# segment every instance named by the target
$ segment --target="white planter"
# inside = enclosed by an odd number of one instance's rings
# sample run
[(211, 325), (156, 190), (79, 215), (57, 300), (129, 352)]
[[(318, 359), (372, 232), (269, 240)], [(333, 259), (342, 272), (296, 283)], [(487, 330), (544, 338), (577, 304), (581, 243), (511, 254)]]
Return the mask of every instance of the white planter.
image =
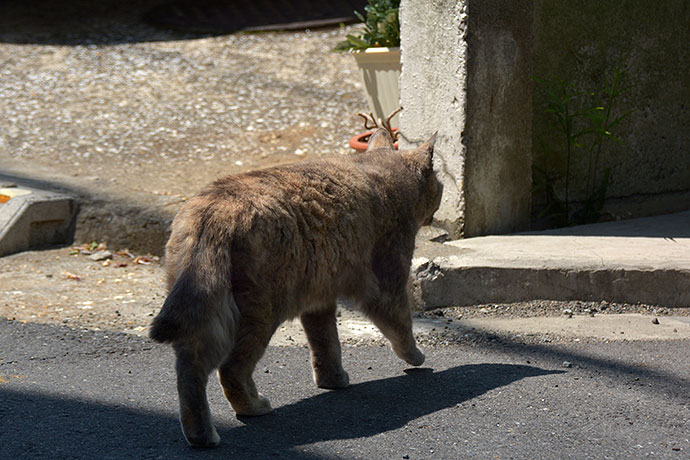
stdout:
[[(365, 88), (370, 111), (375, 115), (376, 119), (384, 119), (400, 106), (399, 80), (401, 72), (400, 53), (400, 47), (390, 48), (377, 47), (353, 52), (355, 58), (360, 71)], [(399, 127), (399, 117), (397, 113), (391, 120), (391, 127)]]

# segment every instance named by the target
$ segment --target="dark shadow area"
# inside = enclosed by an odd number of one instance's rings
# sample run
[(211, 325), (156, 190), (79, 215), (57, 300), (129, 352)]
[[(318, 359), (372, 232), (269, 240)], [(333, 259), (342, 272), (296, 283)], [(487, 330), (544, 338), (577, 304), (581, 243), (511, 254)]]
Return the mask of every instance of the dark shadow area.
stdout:
[[(157, 202), (154, 195), (145, 193), (124, 195), (114, 193), (99, 195), (94, 195), (92, 190), (67, 184), (61, 181), (52, 181), (33, 178), (28, 176), (5, 172), (0, 169), (0, 186), (11, 185), (61, 193), (74, 197), (77, 202), (78, 211), (75, 217), (75, 225), (69, 243), (73, 242), (78, 223), (87, 224), (92, 228), (100, 227), (107, 221), (111, 227), (115, 225), (113, 221), (122, 221), (122, 225), (128, 228), (128, 232), (124, 232), (119, 236), (112, 230), (105, 231), (112, 247), (127, 247), (132, 250), (162, 255), (169, 233), (169, 223), (174, 215), (173, 209), (164, 203)], [(88, 218), (79, 215), (88, 212)], [(137, 201), (137, 195), (143, 199)], [(135, 234), (136, 238), (131, 237)]]
[[(651, 355), (651, 351), (639, 352), (634, 345), (645, 346), (645, 342), (632, 342), (618, 341), (601, 343), (602, 356), (606, 350), (609, 355), (614, 354), (616, 359), (600, 356), (576, 349), (587, 345), (549, 343), (548, 345), (528, 344), (514, 339), (507, 335), (487, 332), (455, 324), (454, 329), (459, 337), (469, 334), (476, 347), (520, 357), (527, 362), (543, 360), (556, 367), (568, 362), (574, 368), (590, 369), (594, 372), (622, 382), (634, 381), (648, 386), (645, 390), (663, 394), (670, 398), (676, 398), (684, 404), (690, 404), (690, 395), (686, 389), (690, 387), (690, 374), (685, 378), (654, 369), (639, 362), (644, 355)], [(673, 357), (664, 354), (656, 361), (669, 363), (673, 368)], [(687, 374), (690, 367), (681, 367)], [(618, 348), (618, 353), (610, 350)], [(597, 349), (589, 346), (590, 349)]]
[(235, 427), (218, 426), (222, 446), (214, 450), (198, 450), (187, 447), (181, 435), (177, 420), (170, 416), (83, 401), (65, 399), (38, 394), (28, 394), (0, 388), (2, 430), (0, 434), (0, 458), (82, 458), (86, 459), (133, 458), (269, 458), (276, 455), (282, 458), (307, 459), (325, 458), (297, 449), (316, 442), (367, 437), (399, 428), (420, 417), (448, 408), (524, 378), (561, 373), (524, 365), (492, 364), (477, 364), (454, 367), (437, 373), (429, 369), (410, 370), (405, 375), (357, 384), (343, 391), (326, 392), (276, 409), (267, 416), (242, 420), (247, 424)]
[(148, 12), (145, 17), (148, 22), (162, 27), (185, 31), (215, 33), (228, 33), (239, 31), (292, 30), (329, 26), (357, 21), (352, 11), (363, 11), (367, 0), (331, 0), (326, 2), (321, 0), (294, 0), (290, 1), (270, 0), (179, 0), (162, 4)]
[(6, 172), (0, 169), (0, 186), (5, 187), (11, 186), (24, 187), (70, 194), (76, 196), (83, 194), (85, 192), (76, 187), (71, 187), (62, 183), (38, 179), (13, 173)]
[(547, 230), (521, 233), (520, 235), (579, 236), (618, 237), (648, 237), (672, 239), (679, 238), (690, 238), (690, 210), (677, 213), (618, 221), (584, 225)]
[(282, 1), (278, 0), (207, 0), (195, 1), (143, 0), (104, 0), (100, 1), (80, 0), (51, 1), (47, 0), (0, 1), (0, 42), (22, 44), (78, 45), (104, 45), (197, 38), (201, 34), (215, 35), (247, 30), (271, 30), (302, 29), (350, 22), (354, 19), (353, 10), (361, 10), (366, 0), (338, 0), (326, 2), (315, 0)]
[(144, 15), (153, 8), (164, 3), (164, 0), (106, 0), (95, 2), (87, 0), (70, 0), (60, 1), (39, 0), (5, 1), (0, 3), (0, 42), (20, 44), (77, 45), (109, 45), (142, 42), (176, 40), (195, 37), (194, 36), (159, 29), (145, 22)]
[[(477, 397), (487, 392), (525, 378), (553, 374), (559, 374), (564, 371), (553, 371), (525, 365), (497, 364), (470, 364), (435, 372), (431, 368), (408, 369), (405, 375), (355, 384), (344, 390), (326, 392), (290, 405), (279, 407), (266, 417), (244, 419), (245, 426), (229, 430), (219, 430), (220, 434), (236, 441), (241, 439), (243, 444), (252, 444), (268, 433), (275, 437), (270, 443), (279, 450), (323, 441), (366, 437), (401, 428), (413, 420), (454, 406)], [(305, 427), (305, 420), (309, 421)]]

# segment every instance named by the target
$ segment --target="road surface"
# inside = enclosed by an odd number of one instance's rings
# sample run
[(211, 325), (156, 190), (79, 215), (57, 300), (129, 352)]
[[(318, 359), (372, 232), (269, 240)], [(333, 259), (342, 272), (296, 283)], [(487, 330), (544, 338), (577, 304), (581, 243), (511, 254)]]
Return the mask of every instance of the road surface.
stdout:
[(344, 362), (353, 383), (347, 390), (329, 391), (316, 388), (311, 381), (308, 350), (304, 346), (270, 347), (256, 371), (257, 386), (271, 399), (275, 411), (265, 417), (236, 419), (214, 378), (209, 386), (210, 404), (222, 441), (218, 449), (206, 450), (187, 447), (178, 425), (172, 354), (169, 349), (137, 336), (99, 331), (76, 331), (65, 327), (2, 320), (0, 324), (0, 458), (5, 459), (183, 459), (536, 459), (686, 459), (690, 450), (690, 367), (688, 363), (689, 340), (542, 344), (485, 343), (428, 347), (425, 367), (411, 370), (384, 346), (345, 347)]

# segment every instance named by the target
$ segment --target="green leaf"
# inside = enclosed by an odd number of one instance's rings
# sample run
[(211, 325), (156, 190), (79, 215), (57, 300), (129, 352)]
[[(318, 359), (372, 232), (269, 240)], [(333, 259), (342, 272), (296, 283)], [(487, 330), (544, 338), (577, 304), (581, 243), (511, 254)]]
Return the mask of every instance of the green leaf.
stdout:
[(399, 0), (369, 0), (368, 4), (364, 6), (364, 15), (357, 11), (354, 12), (355, 16), (363, 23), (363, 30), (356, 35), (347, 35), (346, 40), (347, 44), (342, 42), (337, 44), (333, 51), (356, 50), (381, 46), (391, 47), (400, 46)]
[(370, 44), (368, 42), (358, 37), (351, 34), (347, 34), (349, 35), (346, 35), (347, 40), (357, 49), (369, 48)]

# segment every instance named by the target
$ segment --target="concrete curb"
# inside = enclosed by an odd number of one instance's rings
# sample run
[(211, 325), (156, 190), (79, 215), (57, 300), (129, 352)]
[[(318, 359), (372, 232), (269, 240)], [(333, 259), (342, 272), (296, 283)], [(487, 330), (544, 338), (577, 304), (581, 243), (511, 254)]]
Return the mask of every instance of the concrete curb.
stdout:
[(12, 187), (3, 189), (11, 198), (5, 203), (0, 206), (0, 257), (25, 250), (69, 242), (74, 234), (75, 222), (78, 206), (72, 197), (57, 192), (37, 190), (25, 187), (19, 188)]
[(669, 307), (690, 307), (690, 292), (687, 287), (690, 282), (690, 270), (599, 270), (548, 268), (539, 269), (529, 268), (481, 267), (464, 267), (447, 260), (429, 260), (420, 257), (413, 273), (414, 297), (418, 304), (425, 309), (453, 306), (465, 306), (492, 303), (508, 303), (535, 299), (554, 300), (608, 301), (622, 303), (661, 305)]
[[(525, 301), (534, 299), (555, 300), (607, 301), (623, 303), (642, 303), (672, 307), (690, 307), (690, 237), (686, 236), (690, 228), (690, 211), (671, 215), (604, 224), (575, 227), (565, 232), (546, 232), (474, 238), (443, 243), (419, 242), (412, 268), (413, 297), (420, 308), (429, 309), (441, 307)], [(615, 229), (619, 237), (612, 234), (610, 229)], [(636, 230), (627, 233), (624, 227)]]
[(83, 202), (77, 217), (75, 237), (75, 241), (80, 242), (98, 241), (107, 243), (109, 248), (126, 248), (130, 250), (162, 256), (170, 232), (169, 228), (175, 213), (165, 207), (165, 203), (156, 202), (152, 203), (137, 202), (131, 204), (90, 197), (90, 201)]

